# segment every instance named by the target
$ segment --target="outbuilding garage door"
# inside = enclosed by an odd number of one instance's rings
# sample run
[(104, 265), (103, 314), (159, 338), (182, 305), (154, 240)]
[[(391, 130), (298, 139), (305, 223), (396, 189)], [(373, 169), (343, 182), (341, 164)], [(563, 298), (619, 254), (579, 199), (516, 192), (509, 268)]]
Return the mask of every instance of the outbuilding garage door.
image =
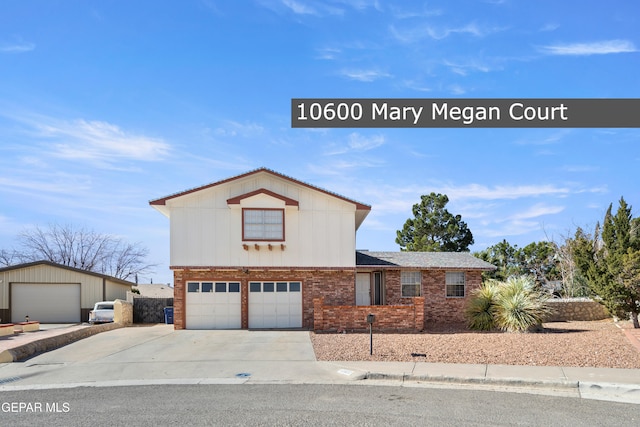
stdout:
[(31, 320), (43, 323), (79, 323), (81, 314), (80, 284), (55, 283), (37, 284), (19, 284), (13, 283), (11, 287), (11, 321), (15, 323), (24, 321), (27, 314)]
[(240, 286), (240, 282), (187, 282), (186, 313), (186, 329), (239, 329), (241, 326), (241, 309)]
[(302, 301), (301, 282), (249, 282), (249, 328), (298, 328), (302, 327)]

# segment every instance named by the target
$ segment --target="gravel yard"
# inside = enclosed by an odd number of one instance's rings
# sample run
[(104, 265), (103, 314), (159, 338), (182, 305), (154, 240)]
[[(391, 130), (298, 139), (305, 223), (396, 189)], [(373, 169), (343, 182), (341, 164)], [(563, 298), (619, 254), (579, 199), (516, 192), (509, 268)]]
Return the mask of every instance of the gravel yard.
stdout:
[(373, 356), (369, 355), (369, 333), (311, 333), (311, 338), (317, 359), (327, 361), (421, 361), (435, 363), (493, 364), (516, 365), (627, 368), (640, 369), (640, 352), (633, 346), (620, 328), (633, 327), (627, 322), (614, 323), (610, 320), (545, 323), (543, 332), (529, 333), (471, 332), (462, 325), (433, 327), (425, 332), (414, 334), (374, 333), (373, 339)]

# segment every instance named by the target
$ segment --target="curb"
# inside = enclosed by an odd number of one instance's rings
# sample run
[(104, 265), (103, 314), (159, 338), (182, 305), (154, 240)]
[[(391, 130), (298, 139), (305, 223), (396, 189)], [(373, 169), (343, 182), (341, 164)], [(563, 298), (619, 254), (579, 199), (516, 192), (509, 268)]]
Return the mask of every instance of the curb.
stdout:
[(95, 325), (67, 333), (45, 338), (6, 350), (0, 353), (0, 363), (6, 363), (17, 362), (28, 358), (36, 354), (43, 353), (63, 346), (99, 333), (108, 331), (124, 327), (124, 325), (116, 323), (107, 323), (109, 324)]
[(389, 374), (369, 372), (365, 374), (363, 379), (378, 380), (393, 380), (405, 382), (412, 381), (418, 382), (422, 381), (436, 383), (464, 384), (483, 385), (510, 386), (518, 387), (537, 388), (574, 389), (579, 389), (580, 381), (556, 380), (538, 380), (517, 378), (509, 379), (476, 378), (472, 378), (448, 376), (433, 376), (425, 375), (419, 376), (408, 374)]
[(476, 386), (480, 385), (518, 388), (536, 390), (574, 391), (582, 399), (601, 400), (636, 404), (640, 404), (640, 385), (605, 382), (573, 381), (565, 380), (540, 380), (519, 378), (505, 379), (441, 376), (418, 376), (407, 374), (389, 374), (369, 372), (364, 375), (363, 380), (386, 380), (399, 381), (403, 383), (414, 382), (422, 382), (434, 384), (447, 384)]

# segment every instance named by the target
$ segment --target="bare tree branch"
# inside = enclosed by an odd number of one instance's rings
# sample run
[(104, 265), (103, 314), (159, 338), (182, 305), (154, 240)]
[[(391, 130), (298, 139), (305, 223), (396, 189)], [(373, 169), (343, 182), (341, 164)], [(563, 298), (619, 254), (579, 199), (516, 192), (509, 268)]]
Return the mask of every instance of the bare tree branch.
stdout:
[(0, 264), (11, 265), (15, 259), (21, 262), (29, 262), (45, 260), (80, 269), (108, 275), (125, 280), (140, 275), (144, 275), (152, 272), (155, 265), (145, 263), (149, 251), (139, 243), (132, 244), (112, 235), (98, 233), (84, 228), (75, 228), (71, 225), (63, 225), (53, 224), (44, 230), (38, 227), (21, 232), (18, 237), (21, 246), (21, 250), (10, 252), (0, 251)]

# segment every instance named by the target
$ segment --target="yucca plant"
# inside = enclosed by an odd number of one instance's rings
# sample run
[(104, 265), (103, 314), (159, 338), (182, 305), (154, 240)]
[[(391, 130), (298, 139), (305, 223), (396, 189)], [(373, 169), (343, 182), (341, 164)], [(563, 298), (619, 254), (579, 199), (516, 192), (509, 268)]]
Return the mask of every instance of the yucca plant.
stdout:
[(549, 309), (546, 303), (548, 299), (548, 295), (536, 288), (533, 279), (528, 276), (510, 277), (502, 285), (495, 301), (494, 313), (494, 317), (497, 327), (508, 332), (523, 332), (531, 329), (531, 328), (540, 326), (545, 316), (549, 313)]
[(494, 313), (495, 300), (497, 296), (500, 282), (490, 279), (485, 282), (483, 286), (471, 292), (471, 297), (465, 311), (468, 321), (469, 328), (475, 330), (490, 330), (495, 328)]
[(547, 304), (548, 295), (536, 289), (533, 278), (526, 276), (512, 277), (503, 282), (495, 281), (488, 281), (474, 293), (466, 308), (469, 327), (476, 330), (488, 330), (497, 328), (510, 332), (524, 332), (540, 325), (549, 311)]

